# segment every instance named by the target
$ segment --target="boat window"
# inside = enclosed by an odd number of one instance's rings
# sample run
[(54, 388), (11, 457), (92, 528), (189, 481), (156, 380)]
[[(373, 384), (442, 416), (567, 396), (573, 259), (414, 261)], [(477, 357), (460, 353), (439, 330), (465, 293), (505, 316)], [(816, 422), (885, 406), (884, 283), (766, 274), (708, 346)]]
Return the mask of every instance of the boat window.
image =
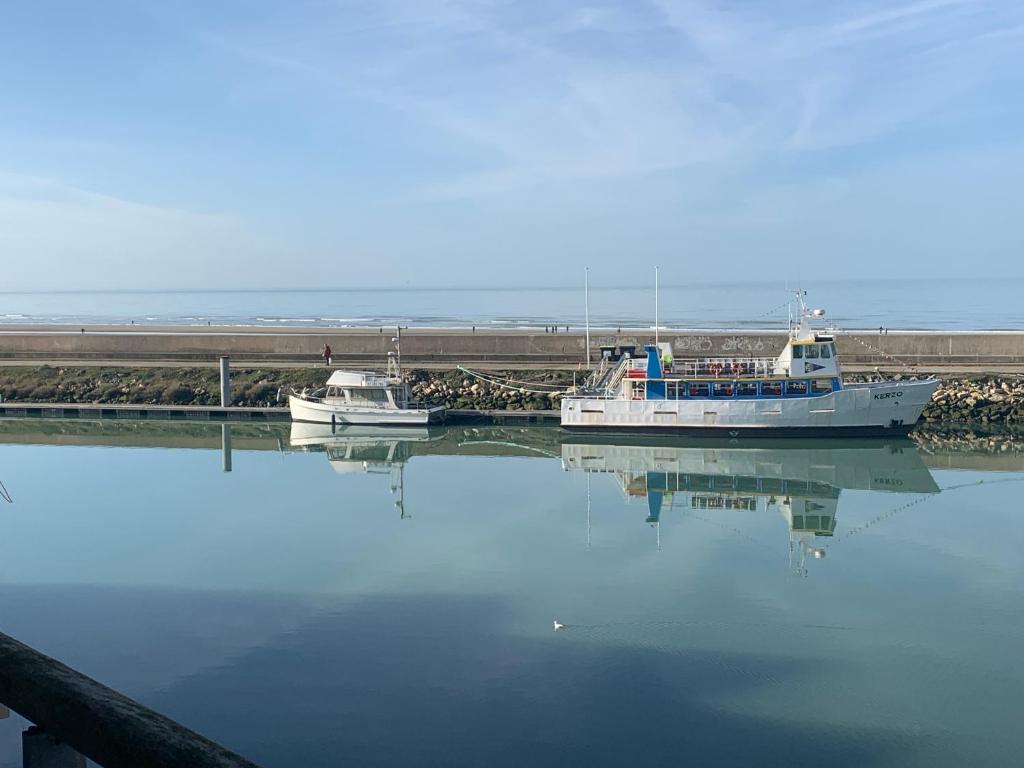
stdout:
[(792, 359), (803, 359), (803, 345), (793, 345), (792, 350)]
[(732, 398), (735, 390), (734, 382), (717, 382), (712, 385), (712, 396), (718, 398)]
[(833, 392), (832, 380), (813, 380), (811, 383), (811, 390), (812, 394), (821, 394)]
[(786, 385), (786, 393), (790, 396), (797, 396), (806, 395), (808, 390), (808, 382), (804, 380), (797, 381), (789, 381)]
[(745, 382), (737, 382), (737, 395), (740, 397), (756, 397), (758, 388), (756, 382), (750, 381)]
[(761, 394), (765, 397), (780, 397), (782, 394), (782, 386), (781, 382), (775, 381), (767, 381), (761, 383)]
[(387, 393), (385, 389), (381, 388), (360, 388), (351, 390), (351, 403), (357, 405), (363, 405), (379, 407), (388, 404)]
[(828, 359), (832, 357), (830, 346), (831, 348), (831, 344), (822, 344), (820, 347), (821, 358)]
[(690, 383), (688, 386), (688, 393), (689, 397), (707, 397), (709, 393), (709, 387), (708, 383)]
[(806, 345), (805, 357), (808, 359), (817, 359), (819, 356), (819, 349), (817, 345)]

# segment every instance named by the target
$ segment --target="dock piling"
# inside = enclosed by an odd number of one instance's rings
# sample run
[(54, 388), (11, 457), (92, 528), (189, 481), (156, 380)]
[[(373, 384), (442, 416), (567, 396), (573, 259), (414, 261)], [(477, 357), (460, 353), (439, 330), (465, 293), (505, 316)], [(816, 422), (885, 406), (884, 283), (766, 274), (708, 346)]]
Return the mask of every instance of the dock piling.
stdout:
[(223, 472), (227, 473), (232, 471), (232, 428), (230, 424), (222, 423), (222, 464)]
[(221, 407), (227, 407), (231, 405), (230, 384), (230, 360), (229, 356), (220, 356), (219, 360), (220, 366), (220, 387)]

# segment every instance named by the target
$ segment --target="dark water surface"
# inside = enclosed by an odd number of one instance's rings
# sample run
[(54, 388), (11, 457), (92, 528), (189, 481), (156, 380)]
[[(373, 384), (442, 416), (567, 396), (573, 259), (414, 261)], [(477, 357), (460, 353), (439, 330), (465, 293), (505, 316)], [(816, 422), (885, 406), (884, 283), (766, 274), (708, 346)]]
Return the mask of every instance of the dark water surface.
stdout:
[[(1024, 742), (1018, 723), (1024, 685), (1024, 518), (1024, 452), (897, 442), (577, 444), (551, 428), (324, 434), (256, 426), (232, 427), (232, 472), (223, 472), (220, 427), (12, 420), (0, 423), (0, 476), (14, 503), (0, 502), (0, 629), (267, 766), (421, 765), (1004, 766), (1018, 763)], [(20, 766), (20, 717), (0, 722), (0, 766)]]

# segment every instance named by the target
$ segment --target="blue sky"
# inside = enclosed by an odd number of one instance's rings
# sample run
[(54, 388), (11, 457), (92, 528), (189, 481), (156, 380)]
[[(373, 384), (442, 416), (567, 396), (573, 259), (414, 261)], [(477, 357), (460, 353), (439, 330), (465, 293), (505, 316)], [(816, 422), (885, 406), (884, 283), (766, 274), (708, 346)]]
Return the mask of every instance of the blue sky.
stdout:
[(713, 2), (662, 0), (598, 3), (453, 0), (270, 2), (40, 2), (0, 5), (0, 246), (5, 289), (338, 287), (372, 285), (575, 284), (587, 264), (598, 282), (611, 283), (660, 263), (668, 281), (1024, 274), (1024, 98), (1024, 5), (1016, 0), (919, 0), (880, 2)]

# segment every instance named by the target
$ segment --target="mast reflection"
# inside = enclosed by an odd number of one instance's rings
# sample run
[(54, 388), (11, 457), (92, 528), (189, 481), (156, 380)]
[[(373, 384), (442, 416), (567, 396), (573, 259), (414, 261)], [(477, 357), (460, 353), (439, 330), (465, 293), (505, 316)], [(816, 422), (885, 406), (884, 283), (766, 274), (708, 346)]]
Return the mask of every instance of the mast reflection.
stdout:
[(383, 474), (389, 477), (389, 489), (395, 499), (394, 504), (402, 519), (410, 517), (405, 508), (404, 477), (405, 464), (412, 457), (414, 444), (435, 440), (436, 434), (427, 428), (356, 426), (338, 426), (297, 422), (291, 424), (290, 446), (307, 451), (324, 451), (333, 469), (339, 474)]

